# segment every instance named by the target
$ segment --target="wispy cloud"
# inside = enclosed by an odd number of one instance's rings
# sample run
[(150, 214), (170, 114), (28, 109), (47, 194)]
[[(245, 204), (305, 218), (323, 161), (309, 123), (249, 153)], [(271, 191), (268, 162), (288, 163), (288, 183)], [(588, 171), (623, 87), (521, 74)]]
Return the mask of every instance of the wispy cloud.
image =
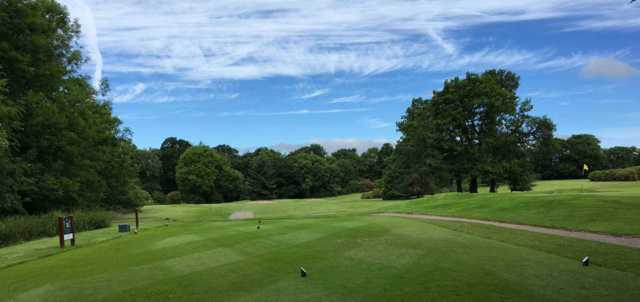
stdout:
[[(88, 48), (101, 50), (109, 63), (104, 66), (109, 72), (177, 75), (186, 80), (233, 79), (256, 79), (274, 76), (290, 76), (299, 77), (322, 74), (348, 73), (367, 75), (402, 69), (416, 69), (430, 71), (447, 71), (493, 67), (559, 70), (582, 66), (589, 57), (583, 53), (563, 58), (546, 49), (532, 50), (491, 48), (470, 50), (458, 39), (465, 29), (486, 24), (532, 20), (552, 19), (569, 30), (588, 30), (614, 28), (639, 29), (639, 20), (623, 1), (597, 0), (573, 1), (560, 0), (538, 1), (531, 0), (513, 1), (363, 1), (289, 1), (256, 3), (230, 0), (210, 1), (101, 1), (90, 1), (99, 39), (87, 39)], [(92, 23), (88, 13), (77, 10), (71, 14), (79, 17), (86, 31)], [(65, 3), (81, 3), (80, 0), (64, 0)]]
[(94, 63), (93, 67), (94, 73), (92, 80), (92, 85), (95, 89), (99, 88), (102, 79), (103, 61), (99, 45), (94, 17), (90, 6), (82, 0), (61, 0), (61, 3), (67, 7), (71, 15), (78, 19), (82, 27), (82, 39), (88, 48), (90, 60)]
[(352, 103), (361, 102), (365, 99), (362, 96), (358, 95), (352, 95), (354, 96), (349, 96), (336, 98), (328, 102), (328, 103), (332, 104), (341, 103)]
[(318, 89), (308, 93), (301, 96), (300, 99), (308, 99), (315, 98), (320, 96), (325, 95), (331, 91), (328, 89)]
[(366, 108), (352, 108), (350, 109), (340, 109), (318, 110), (310, 110), (306, 109), (290, 111), (270, 112), (252, 112), (248, 111), (228, 112), (224, 112), (219, 114), (219, 116), (272, 116), (295, 115), (322, 114), (346, 113), (351, 112), (365, 112), (369, 110)]
[(142, 94), (146, 89), (146, 85), (142, 83), (137, 83), (137, 84), (127, 89), (123, 92), (121, 94), (117, 94), (113, 97), (113, 101), (116, 103), (120, 103), (129, 102), (133, 100), (138, 96)]
[(404, 100), (408, 101), (412, 99), (412, 97), (408, 95), (397, 95), (383, 96), (367, 97), (360, 95), (351, 95), (353, 96), (348, 96), (336, 98), (329, 101), (328, 104), (351, 103), (377, 103), (395, 101), (404, 101)]
[(369, 117), (367, 118), (362, 119), (362, 122), (368, 127), (374, 129), (378, 129), (390, 127), (394, 124), (390, 122), (381, 121), (383, 120), (376, 118)]

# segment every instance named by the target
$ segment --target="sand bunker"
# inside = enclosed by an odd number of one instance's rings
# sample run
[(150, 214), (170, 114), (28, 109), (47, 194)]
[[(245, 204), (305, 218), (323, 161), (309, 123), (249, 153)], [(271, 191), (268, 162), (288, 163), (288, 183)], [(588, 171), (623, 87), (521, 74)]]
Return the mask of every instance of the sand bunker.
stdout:
[(229, 216), (229, 219), (233, 220), (250, 219), (255, 218), (255, 216), (253, 212), (249, 211), (236, 211)]
[(255, 204), (270, 204), (274, 203), (273, 201), (269, 200), (261, 200), (257, 201), (252, 201), (248, 203)]

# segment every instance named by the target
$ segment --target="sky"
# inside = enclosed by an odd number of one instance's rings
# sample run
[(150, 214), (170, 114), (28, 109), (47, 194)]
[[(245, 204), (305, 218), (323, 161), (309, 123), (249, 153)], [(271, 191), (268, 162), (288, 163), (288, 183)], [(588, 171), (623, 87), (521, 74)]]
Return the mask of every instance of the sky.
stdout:
[(532, 99), (535, 115), (548, 115), (557, 124), (557, 136), (564, 137), (579, 133), (592, 133), (599, 137), (604, 147), (640, 144), (640, 3), (626, 0), (529, 0), (441, 1), (343, 0), (293, 1), (233, 0), (200, 1), (60, 0), (82, 26), (81, 45), (88, 61), (83, 70), (96, 86), (103, 78), (109, 81), (114, 112), (133, 133), (133, 141), (140, 148), (158, 147), (166, 137), (173, 136), (208, 145), (227, 144), (243, 150), (265, 145), (286, 151), (307, 143), (320, 143), (330, 150), (345, 147), (366, 148), (397, 140), (400, 136), (395, 126), (414, 97), (429, 98), (448, 78), (495, 68), (509, 69), (521, 76), (520, 97)]

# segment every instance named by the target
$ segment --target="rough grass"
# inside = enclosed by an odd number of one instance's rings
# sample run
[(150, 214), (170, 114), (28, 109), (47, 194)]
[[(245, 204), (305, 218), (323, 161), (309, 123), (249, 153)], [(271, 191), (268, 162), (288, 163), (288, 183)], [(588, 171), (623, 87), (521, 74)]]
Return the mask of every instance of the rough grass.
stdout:
[[(55, 236), (58, 232), (57, 217), (68, 215), (60, 212), (54, 212), (46, 214), (27, 216), (17, 216), (0, 219), (0, 246), (12, 244), (23, 241), (27, 241), (45, 237)], [(116, 213), (102, 210), (85, 210), (83, 211), (76, 211), (71, 215), (74, 215), (77, 231), (85, 231), (109, 227)]]
[[(349, 301), (357, 300), (370, 301), (640, 301), (640, 251), (625, 247), (473, 224), (411, 220), (399, 218), (370, 216), (371, 213), (396, 211), (417, 212), (526, 223), (605, 232), (640, 234), (639, 222), (640, 190), (638, 183), (591, 183), (587, 181), (540, 182), (532, 193), (470, 194), (451, 193), (409, 201), (360, 200), (358, 194), (320, 200), (281, 200), (268, 205), (245, 202), (214, 205), (176, 205), (150, 206), (143, 209), (141, 231), (138, 235), (116, 233), (115, 228), (84, 232), (79, 235), (77, 247), (59, 251), (54, 237), (0, 249), (0, 301), (56, 301), (81, 297), (83, 301)], [(229, 221), (228, 216), (235, 211), (252, 211), (257, 217), (253, 220)], [(590, 255), (593, 265), (582, 268), (579, 259)], [(310, 274), (308, 278), (299, 278), (298, 266), (304, 266)], [(117, 222), (132, 222), (132, 215), (120, 217)], [(261, 230), (256, 229), (258, 217), (264, 221)]]

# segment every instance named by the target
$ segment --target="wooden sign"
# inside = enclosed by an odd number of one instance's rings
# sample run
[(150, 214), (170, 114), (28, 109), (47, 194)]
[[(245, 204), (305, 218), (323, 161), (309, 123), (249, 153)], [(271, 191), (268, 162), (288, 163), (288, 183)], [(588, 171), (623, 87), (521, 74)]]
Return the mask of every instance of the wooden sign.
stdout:
[(65, 216), (63, 217), (58, 217), (58, 222), (59, 240), (60, 248), (64, 248), (65, 244), (65, 241), (70, 240), (71, 246), (75, 246), (75, 241), (76, 237), (74, 216)]

